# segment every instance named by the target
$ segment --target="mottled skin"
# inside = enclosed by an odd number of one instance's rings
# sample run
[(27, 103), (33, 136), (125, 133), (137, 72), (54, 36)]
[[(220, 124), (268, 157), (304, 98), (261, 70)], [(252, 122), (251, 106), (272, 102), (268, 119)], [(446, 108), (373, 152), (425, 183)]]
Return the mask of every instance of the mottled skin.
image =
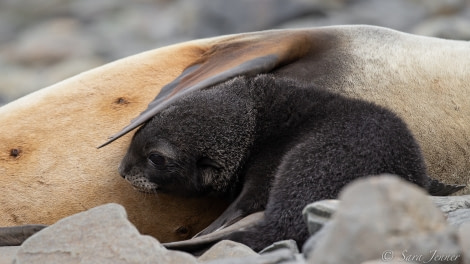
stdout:
[(231, 234), (227, 238), (244, 243), (256, 250), (282, 239), (295, 239), (301, 246), (309, 234), (300, 213), (306, 204), (323, 199), (335, 198), (342, 187), (353, 180), (363, 176), (392, 173), (429, 190), (433, 182), (427, 175), (420, 149), (404, 122), (390, 111), (371, 103), (347, 98), (309, 86), (301, 87), (292, 81), (276, 78), (271, 75), (260, 75), (254, 78), (239, 77), (190, 96), (185, 96), (157, 115), (136, 132), (127, 154), (120, 165), (120, 174), (136, 186), (144, 190), (174, 193), (187, 196), (210, 195), (223, 196), (232, 202), (225, 212), (202, 233), (206, 234), (230, 224), (253, 212), (265, 210), (265, 218), (253, 228)]

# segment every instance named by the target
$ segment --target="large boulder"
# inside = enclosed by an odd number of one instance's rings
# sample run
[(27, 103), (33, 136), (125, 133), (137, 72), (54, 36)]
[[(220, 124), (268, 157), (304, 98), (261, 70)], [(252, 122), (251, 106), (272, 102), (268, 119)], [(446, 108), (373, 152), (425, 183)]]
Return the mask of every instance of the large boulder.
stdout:
[[(356, 181), (343, 190), (340, 196), (341, 204), (321, 238), (316, 243), (312, 254), (308, 254), (310, 263), (324, 264), (329, 263), (359, 263), (371, 260), (380, 259), (387, 261), (411, 261), (433, 263), (460, 263), (461, 253), (458, 242), (456, 230), (448, 225), (442, 212), (436, 207), (423, 190), (396, 177), (386, 176), (380, 176)], [(449, 258), (442, 260), (444, 256)]]
[(186, 263), (196, 263), (196, 258), (186, 253), (166, 250), (154, 237), (140, 235), (137, 229), (129, 222), (124, 208), (116, 204), (106, 204), (63, 219), (26, 240), (16, 254), (15, 263), (58, 263), (62, 264), (73, 263), (120, 263), (124, 264), (137, 263), (165, 263), (169, 264)]

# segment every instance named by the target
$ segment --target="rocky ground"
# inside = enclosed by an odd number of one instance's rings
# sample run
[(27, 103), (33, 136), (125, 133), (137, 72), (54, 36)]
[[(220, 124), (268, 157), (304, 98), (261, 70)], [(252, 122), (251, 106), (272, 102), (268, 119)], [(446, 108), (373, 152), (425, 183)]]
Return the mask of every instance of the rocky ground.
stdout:
[(56, 0), (0, 0), (0, 105), (40, 88), (47, 86), (83, 71), (132, 54), (166, 45), (191, 39), (233, 33), (278, 28), (322, 26), (340, 24), (369, 24), (389, 27), (406, 32), (455, 39), (470, 39), (470, 0), (298, 0), (294, 1), (272, 0), (152, 0), (129, 1), (121, 0), (82, 0), (78, 1)]
[(0, 247), (0, 263), (44, 263), (159, 263), (163, 264), (184, 263), (212, 263), (233, 264), (262, 263), (267, 264), (282, 263), (296, 264), (313, 263), (317, 264), (360, 263), (368, 264), (379, 263), (439, 263), (470, 264), (470, 196), (430, 197), (421, 189), (394, 176), (383, 175), (381, 176), (358, 180), (347, 186), (340, 195), (339, 200), (325, 200), (308, 205), (303, 212), (305, 221), (309, 228), (311, 236), (302, 249), (298, 249), (294, 241), (280, 241), (258, 253), (241, 244), (230, 241), (221, 241), (198, 257), (179, 251), (167, 250), (155, 238), (140, 235), (135, 227), (128, 221), (124, 208), (116, 204), (107, 204), (66, 218), (32, 236), (19, 247)]

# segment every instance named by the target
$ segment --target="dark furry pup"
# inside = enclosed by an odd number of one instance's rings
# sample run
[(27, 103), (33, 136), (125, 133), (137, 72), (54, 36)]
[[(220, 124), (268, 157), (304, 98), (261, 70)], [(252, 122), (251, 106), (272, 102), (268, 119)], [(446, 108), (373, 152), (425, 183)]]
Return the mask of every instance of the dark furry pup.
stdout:
[(393, 173), (428, 190), (432, 195), (446, 195), (460, 188), (440, 183), (428, 177), (419, 146), (402, 120), (390, 111), (371, 103), (347, 98), (310, 86), (301, 86), (293, 81), (277, 79), (271, 75), (261, 75), (251, 78), (239, 77), (205, 90), (185, 96), (154, 117), (136, 132), (129, 149), (120, 166), (120, 173), (136, 187), (147, 192), (164, 192), (190, 196), (205, 195), (219, 195), (233, 202), (218, 219), (201, 233), (206, 234), (230, 224), (251, 213), (265, 210), (265, 219), (250, 229), (233, 233), (226, 238), (245, 243), (256, 251), (278, 240), (293, 239), (301, 246), (309, 236), (300, 211), (309, 203), (323, 199), (336, 198), (342, 187), (356, 178), (383, 173)]

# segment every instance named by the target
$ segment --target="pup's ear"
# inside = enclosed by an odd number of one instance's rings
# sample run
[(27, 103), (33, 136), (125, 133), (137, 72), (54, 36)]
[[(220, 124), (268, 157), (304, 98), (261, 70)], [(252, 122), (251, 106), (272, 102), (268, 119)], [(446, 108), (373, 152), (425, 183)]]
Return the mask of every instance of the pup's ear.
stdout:
[(162, 88), (158, 95), (138, 117), (132, 120), (130, 124), (99, 147), (103, 147), (139, 126), (176, 100), (181, 97), (207, 88), (236, 76), (251, 76), (262, 73), (269, 73), (288, 65), (296, 64), (301, 60), (303, 65), (309, 60), (316, 57), (328, 44), (326, 40), (328, 34), (321, 30), (309, 29), (302, 30), (277, 30), (227, 36), (203, 42), (201, 56), (185, 69), (182, 74), (173, 81)]

